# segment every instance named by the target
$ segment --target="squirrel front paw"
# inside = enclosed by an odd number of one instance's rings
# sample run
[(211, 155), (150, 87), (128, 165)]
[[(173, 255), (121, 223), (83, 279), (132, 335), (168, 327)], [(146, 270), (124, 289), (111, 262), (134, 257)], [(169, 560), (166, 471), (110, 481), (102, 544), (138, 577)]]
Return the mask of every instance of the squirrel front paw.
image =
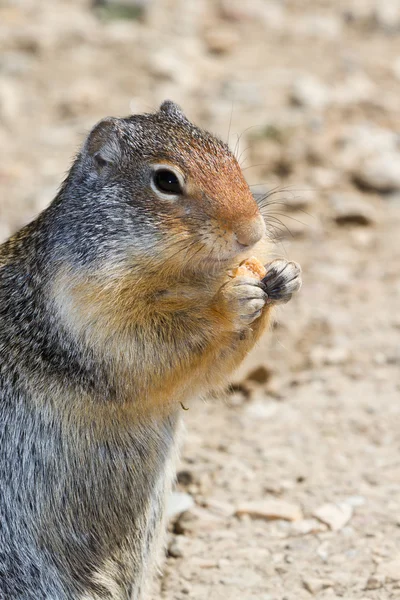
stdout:
[(234, 320), (239, 330), (245, 325), (249, 325), (259, 317), (268, 299), (267, 295), (263, 288), (261, 281), (249, 276), (236, 276), (229, 281), (224, 287), (222, 291), (225, 301), (229, 307), (229, 312), (234, 314)]
[(268, 304), (272, 304), (285, 303), (289, 301), (294, 293), (298, 291), (301, 287), (302, 282), (301, 277), (301, 268), (297, 263), (288, 261), (284, 259), (276, 259), (264, 267), (268, 270), (260, 283), (268, 297)]

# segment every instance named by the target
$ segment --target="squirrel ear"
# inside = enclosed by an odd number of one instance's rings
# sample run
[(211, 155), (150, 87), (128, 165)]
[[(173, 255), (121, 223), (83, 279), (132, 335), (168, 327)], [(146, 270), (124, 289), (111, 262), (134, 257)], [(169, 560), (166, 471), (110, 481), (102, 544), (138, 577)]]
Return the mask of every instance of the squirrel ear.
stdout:
[(175, 104), (173, 101), (169, 100), (165, 100), (161, 105), (159, 110), (164, 113), (179, 119), (187, 123), (189, 121), (183, 112), (179, 105)]
[(113, 118), (105, 118), (95, 125), (88, 137), (85, 146), (86, 154), (92, 160), (97, 171), (100, 172), (105, 168), (117, 162), (121, 156), (121, 149), (118, 131), (118, 120)]

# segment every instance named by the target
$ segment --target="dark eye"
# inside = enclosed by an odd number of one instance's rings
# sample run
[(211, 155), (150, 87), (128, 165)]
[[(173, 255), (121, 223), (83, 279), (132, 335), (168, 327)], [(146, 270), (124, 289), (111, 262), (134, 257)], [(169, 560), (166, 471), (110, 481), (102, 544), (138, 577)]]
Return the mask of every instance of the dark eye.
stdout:
[(163, 193), (167, 194), (176, 195), (181, 195), (183, 192), (181, 183), (175, 173), (168, 169), (158, 169), (153, 175), (153, 181), (156, 189)]

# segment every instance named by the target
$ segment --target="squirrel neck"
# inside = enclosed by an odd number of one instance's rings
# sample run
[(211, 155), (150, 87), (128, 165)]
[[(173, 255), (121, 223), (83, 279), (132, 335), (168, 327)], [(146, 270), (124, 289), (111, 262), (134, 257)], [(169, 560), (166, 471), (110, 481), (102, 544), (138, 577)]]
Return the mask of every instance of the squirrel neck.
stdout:
[[(54, 251), (56, 239), (67, 239), (64, 232), (53, 228), (58, 217), (57, 204), (51, 206), (32, 224), (23, 229), (0, 249), (0, 266), (3, 270), (2, 284), (4, 296), (12, 290), (15, 301), (6, 305), (12, 315), (8, 322), (9, 347), (15, 347), (15, 355), (19, 356), (34, 395), (40, 397), (41, 381), (51, 379), (55, 388), (63, 389), (62, 402), (71, 407), (71, 414), (90, 419), (94, 411), (106, 429), (108, 421), (137, 422), (170, 418), (181, 410), (180, 403), (196, 390), (178, 390), (173, 385), (167, 386), (170, 355), (180, 344), (174, 330), (184, 327), (187, 317), (196, 312), (201, 303), (207, 304), (220, 284), (221, 273), (202, 281), (201, 274), (186, 273), (151, 265), (122, 264), (115, 261), (92, 262), (86, 265), (78, 264), (67, 247)], [(161, 337), (167, 332), (169, 336), (163, 350)], [(161, 348), (162, 357), (154, 351), (154, 347)], [(148, 370), (140, 368), (144, 363)]]

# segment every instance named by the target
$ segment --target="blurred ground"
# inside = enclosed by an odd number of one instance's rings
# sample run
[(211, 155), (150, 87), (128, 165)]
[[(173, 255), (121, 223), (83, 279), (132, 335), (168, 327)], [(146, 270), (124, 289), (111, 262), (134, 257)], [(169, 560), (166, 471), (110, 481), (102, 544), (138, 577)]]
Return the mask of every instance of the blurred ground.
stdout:
[[(253, 0), (248, 2), (215, 0), (157, 0), (119, 6), (116, 1), (106, 0), (96, 10), (85, 0), (0, 0), (0, 239), (29, 220), (50, 201), (86, 131), (101, 117), (154, 109), (166, 97), (181, 103), (190, 118), (227, 139), (235, 148), (255, 193), (275, 188), (268, 210), (277, 241), (274, 252), (302, 263), (304, 287), (298, 297), (279, 311), (274, 329), (243, 366), (226, 398), (194, 404), (185, 415), (187, 434), (179, 475), (179, 489), (193, 498), (196, 504), (171, 522), (169, 558), (153, 597), (168, 600), (301, 600), (314, 596), (319, 599), (382, 600), (400, 597), (400, 140), (400, 2), (396, 0)], [(279, 217), (288, 230), (272, 218)]]

